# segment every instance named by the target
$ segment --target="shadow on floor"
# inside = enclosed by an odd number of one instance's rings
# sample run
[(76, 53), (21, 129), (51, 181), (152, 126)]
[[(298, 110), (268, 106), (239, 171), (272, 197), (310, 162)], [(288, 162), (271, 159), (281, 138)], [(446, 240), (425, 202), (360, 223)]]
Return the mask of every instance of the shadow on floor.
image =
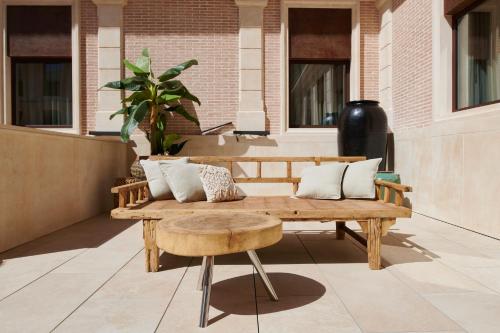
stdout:
[(115, 237), (135, 224), (141, 222), (134, 220), (126, 220), (114, 221), (104, 216), (94, 218), (77, 223), (31, 241), (4, 252), (0, 254), (0, 261), (8, 259), (58, 252), (87, 248), (96, 248)]
[[(253, 279), (254, 275), (250, 274), (224, 280), (217, 283), (213, 284), (211, 294), (210, 305), (224, 313), (217, 317), (225, 317), (229, 314), (244, 315), (255, 315), (257, 306), (259, 314), (273, 313), (301, 307), (311, 303), (322, 297), (326, 293), (326, 288), (320, 283), (312, 279), (299, 275), (288, 273), (269, 273), (268, 276), (272, 283), (278, 295), (284, 295), (293, 296), (295, 291), (307, 291), (307, 297), (287, 297), (287, 301), (281, 301), (275, 302), (271, 301), (266, 297), (258, 297), (261, 301), (257, 304), (243, 300), (235, 293), (234, 297), (228, 297), (227, 290), (237, 290), (248, 283), (248, 279)], [(260, 278), (255, 275), (255, 279)], [(264, 305), (260, 307), (260, 302)]]

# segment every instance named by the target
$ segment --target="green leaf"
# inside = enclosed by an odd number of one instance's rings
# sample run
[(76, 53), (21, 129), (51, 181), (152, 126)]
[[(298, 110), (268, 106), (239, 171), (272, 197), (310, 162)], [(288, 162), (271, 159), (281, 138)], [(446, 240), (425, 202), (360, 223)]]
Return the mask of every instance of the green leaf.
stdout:
[(171, 79), (176, 77), (181, 74), (181, 72), (193, 66), (194, 65), (198, 65), (198, 61), (194, 59), (185, 62), (174, 67), (169, 69), (161, 75), (158, 78), (160, 82), (163, 82)]
[(159, 96), (157, 97), (156, 101), (158, 105), (169, 103), (169, 102), (173, 102), (178, 100), (183, 96), (170, 94), (166, 92), (164, 92)]
[(164, 135), (163, 142), (163, 147), (164, 151), (169, 151), (170, 148), (174, 142), (181, 138), (181, 136), (177, 134), (173, 133), (169, 134)]
[(181, 97), (182, 98), (190, 100), (195, 102), (199, 105), (201, 105), (201, 103), (199, 99), (195, 96), (191, 94), (187, 88), (183, 85), (181, 81), (177, 80), (171, 80), (169, 81), (161, 82), (160, 87), (164, 89), (162, 90), (165, 92), (174, 95), (180, 95)]
[(149, 109), (149, 102), (148, 100), (144, 100), (137, 105), (132, 106), (133, 109), (134, 107), (132, 114), (131, 112), (131, 117), (132, 117), (138, 122), (136, 123), (141, 123), (144, 119)]
[(122, 102), (124, 103), (131, 102), (131, 104), (136, 105), (145, 100), (150, 100), (149, 92), (147, 91), (137, 91), (135, 92), (134, 92), (129, 96), (123, 99)]
[(185, 118), (185, 119), (194, 123), (199, 126), (199, 122), (197, 118), (188, 113), (188, 112), (184, 107), (183, 105), (175, 105), (177, 106), (173, 106), (166, 109), (166, 111), (171, 112), (177, 113), (178, 114)]
[(141, 104), (131, 106), (130, 109), (129, 115), (123, 125), (121, 131), (121, 137), (123, 142), (128, 142), (130, 136), (138, 126), (144, 119), (148, 111), (149, 101), (145, 100), (140, 103)]
[(141, 56), (137, 59), (136, 64), (136, 66), (142, 70), (145, 73), (149, 74), (150, 72), (150, 59), (149, 57)]
[(186, 140), (179, 143), (171, 145), (168, 150), (169, 155), (175, 155), (179, 153), (187, 142), (189, 140)]
[(143, 70), (143, 69), (131, 63), (126, 59), (124, 61), (124, 65), (137, 76), (146, 76), (150, 73)]
[(123, 108), (117, 111), (111, 115), (110, 115), (109, 119), (111, 120), (112, 119), (116, 116), (121, 114), (128, 115), (129, 113), (129, 109), (130, 108), (127, 107)]
[(145, 89), (145, 83), (150, 81), (147, 78), (139, 76), (133, 76), (135, 77), (130, 77), (120, 81), (114, 81), (106, 83), (103, 87), (133, 91), (141, 91), (139, 90)]
[(122, 82), (123, 81), (112, 81), (107, 83), (102, 87), (105, 87), (113, 89), (124, 89)]
[(146, 57), (150, 57), (149, 51), (148, 48), (144, 48), (142, 51), (142, 56)]

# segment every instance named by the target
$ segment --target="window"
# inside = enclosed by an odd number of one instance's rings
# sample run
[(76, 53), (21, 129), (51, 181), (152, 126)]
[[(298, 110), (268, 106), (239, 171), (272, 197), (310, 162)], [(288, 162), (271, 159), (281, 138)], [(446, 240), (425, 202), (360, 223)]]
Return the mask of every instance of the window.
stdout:
[(70, 59), (53, 59), (35, 58), (31, 59), (15, 58), (12, 62), (12, 85), (13, 97), (12, 102), (13, 116), (13, 122), (15, 125), (36, 127), (71, 127), (72, 123), (72, 68)]
[(289, 84), (290, 94), (290, 127), (294, 128), (301, 127), (329, 127), (337, 125), (338, 115), (345, 105), (348, 88), (349, 64), (340, 62), (327, 63), (323, 62), (317, 63), (307, 62), (290, 62), (290, 80)]
[(454, 109), (458, 111), (483, 105), (500, 102), (500, 61), (499, 57), (500, 51), (500, 2), (496, 0), (484, 0), (476, 2), (470, 7), (454, 17), (455, 47), (454, 53), (455, 61), (455, 86)]
[(22, 126), (71, 128), (73, 124), (72, 71), (71, 44), (71, 6), (7, 6), (7, 44), (11, 65), (12, 119), (13, 124)]
[(336, 127), (339, 114), (349, 99), (349, 80), (351, 49), (351, 9), (290, 8), (288, 13), (289, 27), (289, 64), (288, 68), (289, 128), (318, 127)]

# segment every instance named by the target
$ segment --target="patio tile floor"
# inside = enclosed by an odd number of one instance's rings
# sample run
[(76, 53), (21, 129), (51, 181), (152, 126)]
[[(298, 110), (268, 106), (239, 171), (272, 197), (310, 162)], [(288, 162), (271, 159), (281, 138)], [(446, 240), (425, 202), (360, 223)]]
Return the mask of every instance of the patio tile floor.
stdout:
[(280, 298), (279, 303), (269, 301), (263, 286), (245, 254), (216, 257), (214, 273), (209, 326), (206, 330), (197, 328), (201, 294), (196, 288), (200, 262), (199, 258), (182, 258), (163, 253), (160, 259), (162, 267), (159, 273), (144, 273), (144, 266), (141, 224), (135, 221), (111, 221), (104, 215), (77, 224), (31, 242), (0, 255), (0, 332), (170, 332), (319, 332), (500, 332), (500, 242), (414, 213), (412, 220), (400, 220), (383, 240), (382, 256), (385, 269), (373, 272), (368, 269), (364, 250), (348, 238), (343, 241), (335, 240), (335, 223), (305, 222), (286, 223), (284, 239), (275, 246), (257, 251)]

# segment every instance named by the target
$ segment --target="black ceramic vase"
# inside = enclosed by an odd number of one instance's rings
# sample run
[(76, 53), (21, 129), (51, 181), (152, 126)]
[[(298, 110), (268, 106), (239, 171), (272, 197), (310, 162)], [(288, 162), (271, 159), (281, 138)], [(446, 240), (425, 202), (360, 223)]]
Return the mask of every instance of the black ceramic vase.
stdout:
[(348, 102), (340, 115), (338, 123), (338, 146), (339, 156), (365, 156), (369, 159), (374, 158), (383, 158), (382, 162), (378, 170), (384, 170), (386, 161), (387, 129), (387, 118), (385, 113), (377, 101), (365, 100)]

